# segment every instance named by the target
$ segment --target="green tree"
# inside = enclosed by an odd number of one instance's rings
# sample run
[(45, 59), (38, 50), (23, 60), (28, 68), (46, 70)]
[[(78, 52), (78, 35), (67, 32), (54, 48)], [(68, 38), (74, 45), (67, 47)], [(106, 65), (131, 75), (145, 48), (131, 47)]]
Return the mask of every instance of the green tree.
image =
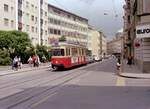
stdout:
[(43, 46), (37, 45), (36, 48), (36, 53), (39, 57), (42, 62), (43, 59), (41, 58), (45, 56), (47, 61), (48, 59), (49, 61), (50, 56), (49, 58), (48, 47), (41, 45)]
[(11, 60), (10, 55), (7, 49), (0, 49), (0, 65), (10, 65), (11, 64)]
[(64, 35), (60, 37), (59, 40), (61, 42), (66, 41), (66, 37)]
[(10, 57), (13, 58), (17, 55), (17, 56), (21, 56), (22, 61), (23, 63), (27, 62), (27, 60), (28, 56), (26, 55), (30, 54), (25, 52), (27, 48), (28, 47), (32, 48), (32, 46), (31, 42), (27, 33), (19, 31), (0, 31), (0, 48), (5, 48), (9, 51), (10, 48), (15, 50), (12, 52), (10, 52)]

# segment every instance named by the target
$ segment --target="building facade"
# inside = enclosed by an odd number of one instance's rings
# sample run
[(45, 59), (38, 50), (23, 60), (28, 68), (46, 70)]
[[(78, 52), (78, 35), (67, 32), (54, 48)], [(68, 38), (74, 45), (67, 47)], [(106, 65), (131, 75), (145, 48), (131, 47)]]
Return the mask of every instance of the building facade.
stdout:
[(62, 37), (66, 38), (67, 43), (78, 44), (82, 45), (87, 46), (88, 30), (88, 20), (84, 18), (54, 6), (49, 4), (47, 0), (4, 0), (6, 1), (0, 0), (0, 9), (2, 13), (0, 16), (0, 21), (1, 25), (0, 26), (0, 30), (17, 30), (21, 31), (26, 32), (28, 33), (33, 45), (36, 46), (37, 44), (41, 45), (52, 46), (59, 43), (59, 39)]
[(108, 42), (107, 43), (107, 51), (108, 55), (120, 55), (121, 57), (123, 46), (123, 36), (116, 36), (115, 38)]
[(100, 31), (100, 41), (101, 51), (101, 55), (104, 57), (107, 53), (107, 38), (102, 31), (101, 33)]
[(98, 57), (99, 59), (103, 57), (103, 56), (107, 54), (107, 41), (106, 37), (103, 32), (97, 30), (90, 26), (89, 25), (89, 29), (88, 32), (89, 30), (88, 35), (88, 50), (91, 51), (91, 55), (95, 57)]
[(18, 20), (17, 18), (18, 22), (17, 20), (18, 26), (18, 30), (21, 31), (26, 32), (28, 33), (31, 40), (34, 46), (40, 43), (40, 27), (39, 29), (40, 17), (39, 12), (40, 8), (39, 4), (39, 0), (18, 0), (17, 11), (18, 11), (17, 14), (18, 12), (17, 16)]
[(99, 31), (98, 31), (91, 27), (89, 27), (89, 36), (88, 45), (88, 49), (91, 51), (91, 55), (97, 59), (99, 59), (101, 54), (100, 53), (101, 49), (100, 44), (100, 36)]
[(49, 45), (57, 45), (59, 43), (59, 39), (63, 37), (65, 37), (67, 43), (75, 44), (79, 44), (82, 45), (87, 46), (88, 30), (88, 20), (84, 18), (74, 14), (61, 9), (56, 7), (49, 4), (48, 7), (48, 39)]
[(124, 30), (126, 41), (125, 47), (128, 49), (129, 48), (131, 49), (129, 50), (128, 51), (128, 55), (132, 55), (134, 57), (134, 61), (136, 65), (138, 65), (140, 69), (144, 72), (149, 72), (150, 70), (149, 65), (150, 67), (150, 7), (149, 9), (150, 4), (150, 0), (126, 0), (126, 5), (124, 5), (125, 14), (124, 19)]
[(0, 13), (1, 11), (0, 20), (0, 30), (15, 30), (16, 28), (16, 21), (17, 23), (16, 16), (16, 4), (17, 6), (16, 0), (11, 0), (11, 3), (10, 0), (0, 0)]
[(39, 27), (40, 35), (40, 43), (41, 45), (45, 45), (48, 46), (48, 35), (49, 37), (48, 30), (48, 1), (46, 0), (41, 0), (40, 3), (40, 8), (39, 13), (40, 11), (39, 15), (40, 13), (40, 23)]

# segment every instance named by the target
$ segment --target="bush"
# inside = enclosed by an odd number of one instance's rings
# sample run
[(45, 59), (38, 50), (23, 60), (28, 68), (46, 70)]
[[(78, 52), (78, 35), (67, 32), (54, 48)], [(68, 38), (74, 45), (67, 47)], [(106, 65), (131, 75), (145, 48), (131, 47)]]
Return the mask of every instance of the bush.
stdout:
[(10, 65), (12, 60), (10, 57), (10, 55), (7, 49), (3, 49), (5, 50), (0, 49), (0, 65)]

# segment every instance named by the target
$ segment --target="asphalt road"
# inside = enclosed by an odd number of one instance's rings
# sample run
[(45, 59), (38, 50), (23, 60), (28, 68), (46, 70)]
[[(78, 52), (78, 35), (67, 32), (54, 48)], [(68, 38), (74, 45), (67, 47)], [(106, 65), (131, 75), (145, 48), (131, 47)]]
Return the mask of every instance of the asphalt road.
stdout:
[(95, 63), (85, 66), (74, 69), (63, 71), (54, 71), (42, 69), (38, 71), (33, 71), (17, 74), (11, 75), (7, 75), (0, 78), (0, 109), (150, 109), (150, 79), (135, 79), (118, 77), (116, 74), (117, 70), (116, 69), (116, 63), (115, 59), (109, 59), (102, 62)]

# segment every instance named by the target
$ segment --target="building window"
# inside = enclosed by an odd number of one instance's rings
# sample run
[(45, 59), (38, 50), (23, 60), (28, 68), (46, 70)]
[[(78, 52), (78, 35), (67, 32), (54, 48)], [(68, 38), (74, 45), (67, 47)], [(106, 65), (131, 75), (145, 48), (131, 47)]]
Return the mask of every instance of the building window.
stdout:
[(31, 19), (33, 22), (34, 20), (34, 16), (32, 14)]
[(58, 35), (62, 34), (61, 33), (59, 29), (58, 31)]
[(8, 26), (9, 24), (9, 20), (6, 18), (4, 18), (4, 26)]
[(54, 30), (50, 28), (49, 31), (50, 34), (53, 34), (54, 32)]
[(28, 31), (29, 31), (30, 28), (28, 24), (26, 27), (27, 32)]
[(35, 21), (37, 24), (37, 17), (35, 17)]
[(6, 4), (4, 4), (4, 11), (7, 12), (8, 12), (8, 5)]
[(57, 30), (55, 28), (54, 30), (54, 34), (57, 34)]
[(14, 26), (14, 22), (15, 21), (11, 20), (11, 25), (12, 29)]
[(35, 6), (35, 10), (37, 10), (37, 6)]
[(38, 33), (38, 30), (36, 26), (36, 33)]
[(26, 8), (29, 8), (29, 2), (27, 0), (26, 4)]
[(32, 32), (34, 32), (34, 27), (32, 25)]
[(45, 25), (47, 25), (47, 21), (45, 21)]
[(29, 13), (26, 13), (26, 14), (29, 19)]
[(150, 4), (150, 0), (143, 0), (143, 13), (148, 14), (150, 14), (150, 6), (149, 8)]
[(53, 19), (51, 17), (49, 20), (49, 23), (53, 23)]
[(31, 5), (32, 9), (34, 9), (34, 5), (33, 4)]
[(47, 29), (45, 32), (45, 35), (47, 35)]
[(15, 11), (14, 10), (14, 7), (11, 7), (11, 12)]
[(45, 12), (45, 16), (47, 16), (47, 12)]

